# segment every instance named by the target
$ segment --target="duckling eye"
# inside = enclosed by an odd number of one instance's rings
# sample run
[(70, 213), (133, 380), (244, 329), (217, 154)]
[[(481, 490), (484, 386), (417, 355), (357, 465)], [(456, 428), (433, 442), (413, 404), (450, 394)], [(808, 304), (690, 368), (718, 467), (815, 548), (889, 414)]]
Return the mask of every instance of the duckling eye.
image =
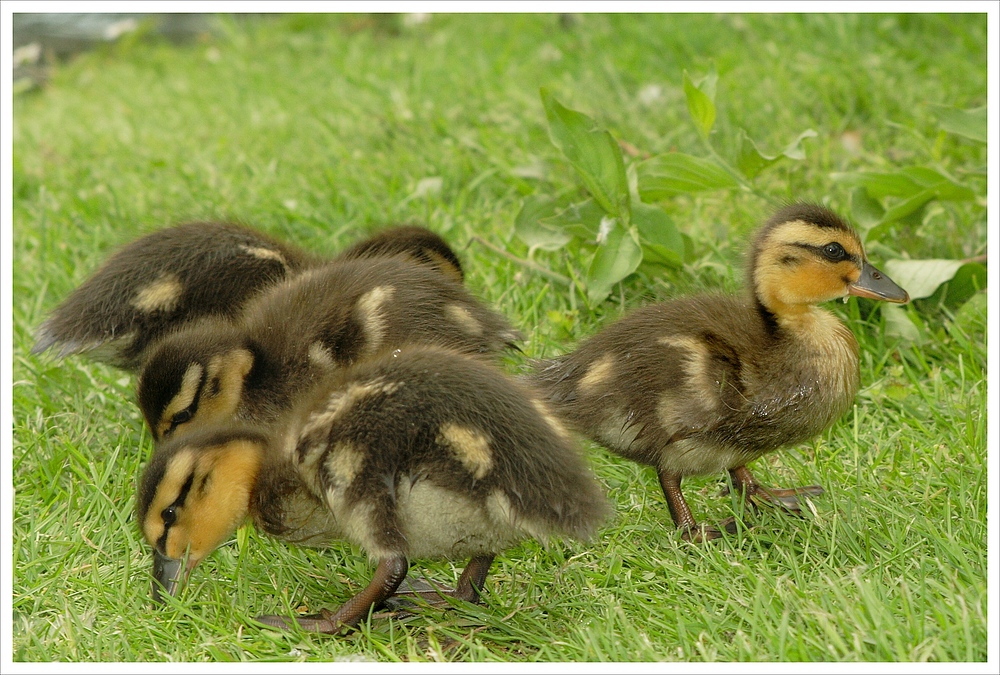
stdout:
[(823, 247), (823, 253), (830, 261), (835, 262), (843, 260), (847, 257), (847, 253), (839, 243), (832, 242)]
[(168, 528), (176, 522), (177, 516), (177, 511), (175, 506), (172, 505), (165, 508), (161, 513), (161, 518), (163, 522), (164, 528)]
[(180, 425), (186, 423), (192, 419), (193, 414), (190, 408), (189, 408), (176, 413), (171, 420), (171, 425), (167, 433), (171, 433)]

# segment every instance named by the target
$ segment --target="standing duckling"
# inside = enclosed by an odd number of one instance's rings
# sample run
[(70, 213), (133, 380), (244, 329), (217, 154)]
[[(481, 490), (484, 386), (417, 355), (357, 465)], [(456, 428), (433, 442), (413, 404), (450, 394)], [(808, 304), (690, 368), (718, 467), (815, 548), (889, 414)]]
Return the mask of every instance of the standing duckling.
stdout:
[(114, 254), (101, 268), (70, 294), (38, 329), (32, 353), (37, 354), (57, 346), (60, 357), (85, 352), (93, 359), (133, 371), (137, 369), (148, 345), (176, 326), (206, 315), (235, 316), (246, 301), (264, 288), (319, 262), (307, 253), (242, 225), (216, 222), (197, 222), (179, 225), (154, 232), (127, 245)]
[(858, 345), (852, 333), (831, 313), (815, 305), (851, 295), (899, 303), (908, 302), (908, 294), (868, 262), (857, 233), (829, 209), (809, 204), (795, 204), (779, 210), (757, 233), (748, 260), (748, 292), (741, 296), (700, 295), (648, 306), (637, 310), (585, 341), (576, 351), (542, 364), (532, 378), (560, 414), (596, 442), (629, 459), (655, 467), (675, 525), (685, 531), (685, 539), (712, 539), (722, 534), (714, 527), (699, 529), (680, 489), (682, 477), (729, 471), (734, 487), (753, 501), (768, 501), (797, 512), (800, 495), (821, 494), (821, 486), (785, 489), (768, 488), (758, 483), (746, 465), (770, 451), (805, 441), (825, 430), (849, 408), (860, 384)]
[[(195, 566), (225, 541), (248, 516), (265, 533), (300, 544), (318, 546), (343, 538), (363, 549), (378, 564), (370, 585), (334, 612), (322, 611), (320, 618), (298, 618), (301, 627), (330, 634), (357, 624), (397, 591), (413, 558), (471, 558), (451, 596), (476, 603), (495, 555), (525, 538), (564, 534), (579, 538), (589, 538), (608, 513), (606, 499), (564, 427), (531, 392), (480, 360), (431, 346), (408, 346), (337, 372), (308, 394), (268, 433), (238, 427), (205, 429), (159, 446), (142, 476), (137, 501), (137, 520), (148, 543), (154, 548), (154, 597), (160, 585), (173, 595)], [(293, 624), (284, 617), (264, 616), (257, 620), (278, 628)]]
[(237, 320), (206, 319), (173, 333), (152, 348), (138, 380), (138, 401), (155, 439), (160, 440), (183, 428), (188, 431), (232, 417), (245, 422), (268, 424), (290, 405), (293, 395), (307, 387), (320, 374), (414, 341), (439, 345), (474, 354), (496, 354), (521, 337), (503, 316), (480, 303), (460, 284), (430, 267), (395, 257), (335, 261), (276, 285), (248, 303)]

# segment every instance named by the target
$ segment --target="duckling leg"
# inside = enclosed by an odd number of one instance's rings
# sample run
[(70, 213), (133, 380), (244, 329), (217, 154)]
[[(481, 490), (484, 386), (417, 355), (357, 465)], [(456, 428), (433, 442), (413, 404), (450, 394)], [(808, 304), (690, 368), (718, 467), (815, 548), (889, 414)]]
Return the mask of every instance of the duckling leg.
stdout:
[(658, 470), (659, 480), (673, 520), (678, 529), (684, 530), (682, 537), (686, 540), (694, 542), (708, 541), (723, 536), (723, 531), (732, 534), (736, 532), (735, 520), (730, 518), (722, 523), (723, 530), (709, 525), (698, 526), (691, 511), (684, 498), (680, 488), (681, 475)]
[[(322, 609), (319, 616), (295, 617), (299, 625), (303, 630), (332, 634), (340, 633), (344, 628), (353, 628), (368, 615), (372, 609), (379, 606), (394, 593), (406, 575), (408, 568), (408, 561), (402, 555), (380, 560), (372, 580), (366, 588), (341, 606), (335, 613)], [(289, 629), (292, 625), (291, 620), (284, 617), (272, 615), (263, 615), (255, 619), (261, 623), (278, 628)]]
[[(766, 487), (758, 482), (750, 470), (745, 465), (729, 470), (734, 488), (746, 496), (750, 503), (757, 505), (765, 503), (778, 506), (794, 513), (799, 513), (801, 509), (800, 496), (814, 496), (822, 494), (824, 490), (820, 485), (813, 485), (788, 489)], [(723, 494), (729, 493), (727, 487)]]
[(412, 603), (404, 595), (419, 596), (424, 602), (437, 607), (446, 607), (451, 605), (448, 599), (452, 598), (472, 603), (477, 604), (495, 554), (486, 554), (472, 557), (463, 571), (454, 590), (437, 589), (424, 591), (416, 589), (417, 584), (411, 584), (414, 590), (398, 591), (394, 597), (387, 600), (386, 605), (392, 610), (405, 609)]

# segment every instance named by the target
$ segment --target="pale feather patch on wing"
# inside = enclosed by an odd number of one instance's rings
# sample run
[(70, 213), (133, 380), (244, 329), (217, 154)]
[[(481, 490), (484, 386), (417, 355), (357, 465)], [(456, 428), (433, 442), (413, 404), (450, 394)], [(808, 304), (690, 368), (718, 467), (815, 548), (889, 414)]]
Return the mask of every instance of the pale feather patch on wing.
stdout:
[(184, 289), (179, 279), (174, 274), (167, 274), (162, 276), (137, 292), (131, 304), (138, 310), (146, 313), (163, 312), (171, 312), (177, 307)]
[(356, 305), (358, 316), (367, 339), (366, 344), (366, 353), (374, 353), (379, 349), (386, 333), (387, 321), (382, 312), (383, 305), (393, 298), (395, 291), (393, 286), (378, 286), (360, 297)]
[(477, 480), (483, 478), (491, 469), (493, 465), (492, 453), (489, 437), (478, 430), (454, 423), (445, 423), (440, 427), (437, 442), (449, 448), (454, 456)]
[(329, 448), (324, 461), (324, 466), (328, 479), (339, 487), (348, 487), (364, 467), (365, 459), (364, 453), (348, 442), (342, 441)]
[(612, 354), (606, 354), (591, 364), (579, 381), (578, 386), (580, 392), (585, 394), (591, 392), (601, 384), (607, 381), (611, 376), (613, 372), (614, 358)]
[(571, 437), (568, 431), (559, 420), (555, 417), (544, 403), (537, 399), (532, 398), (531, 401), (536, 410), (548, 426), (559, 436), (564, 439), (570, 439)]
[(308, 353), (309, 361), (320, 368), (329, 369), (335, 368), (336, 364), (334, 357), (330, 350), (320, 341), (316, 341), (309, 346)]
[(310, 414), (298, 435), (300, 439), (307, 437), (319, 429), (332, 426), (338, 419), (342, 415), (348, 411), (358, 402), (369, 396), (377, 394), (391, 394), (402, 386), (402, 382), (387, 382), (379, 378), (365, 383), (352, 383), (345, 390), (336, 392), (328, 399), (325, 407), (321, 410)]
[(457, 323), (463, 331), (470, 335), (477, 336), (482, 335), (483, 331), (483, 326), (475, 318), (468, 309), (456, 304), (452, 304), (447, 306), (445, 310), (449, 317)]
[(240, 245), (240, 248), (252, 256), (261, 259), (273, 260), (279, 262), (285, 271), (288, 272), (288, 264), (284, 257), (280, 252), (271, 249), (260, 247), (253, 247), (245, 245)]
[(716, 410), (720, 400), (721, 383), (714, 379), (711, 369), (711, 355), (706, 345), (697, 339), (689, 336), (666, 336), (657, 341), (663, 345), (684, 351), (683, 365), (687, 379), (687, 385), (682, 394), (668, 393), (661, 398), (661, 408), (666, 400), (671, 399), (683, 400), (685, 406), (689, 407), (693, 403), (706, 411)]

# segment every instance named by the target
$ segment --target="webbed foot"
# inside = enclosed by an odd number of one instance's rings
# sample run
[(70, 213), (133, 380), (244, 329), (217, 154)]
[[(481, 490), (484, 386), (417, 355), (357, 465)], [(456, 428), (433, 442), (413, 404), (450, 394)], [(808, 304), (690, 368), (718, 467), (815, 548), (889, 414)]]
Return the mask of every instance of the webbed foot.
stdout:
[[(756, 507), (765, 505), (776, 506), (794, 514), (800, 514), (802, 510), (802, 497), (818, 496), (824, 492), (823, 486), (815, 485), (791, 488), (772, 488), (760, 484), (749, 470), (744, 466), (730, 470), (733, 487), (744, 495), (750, 504)], [(728, 486), (723, 490), (722, 495), (730, 494)]]

